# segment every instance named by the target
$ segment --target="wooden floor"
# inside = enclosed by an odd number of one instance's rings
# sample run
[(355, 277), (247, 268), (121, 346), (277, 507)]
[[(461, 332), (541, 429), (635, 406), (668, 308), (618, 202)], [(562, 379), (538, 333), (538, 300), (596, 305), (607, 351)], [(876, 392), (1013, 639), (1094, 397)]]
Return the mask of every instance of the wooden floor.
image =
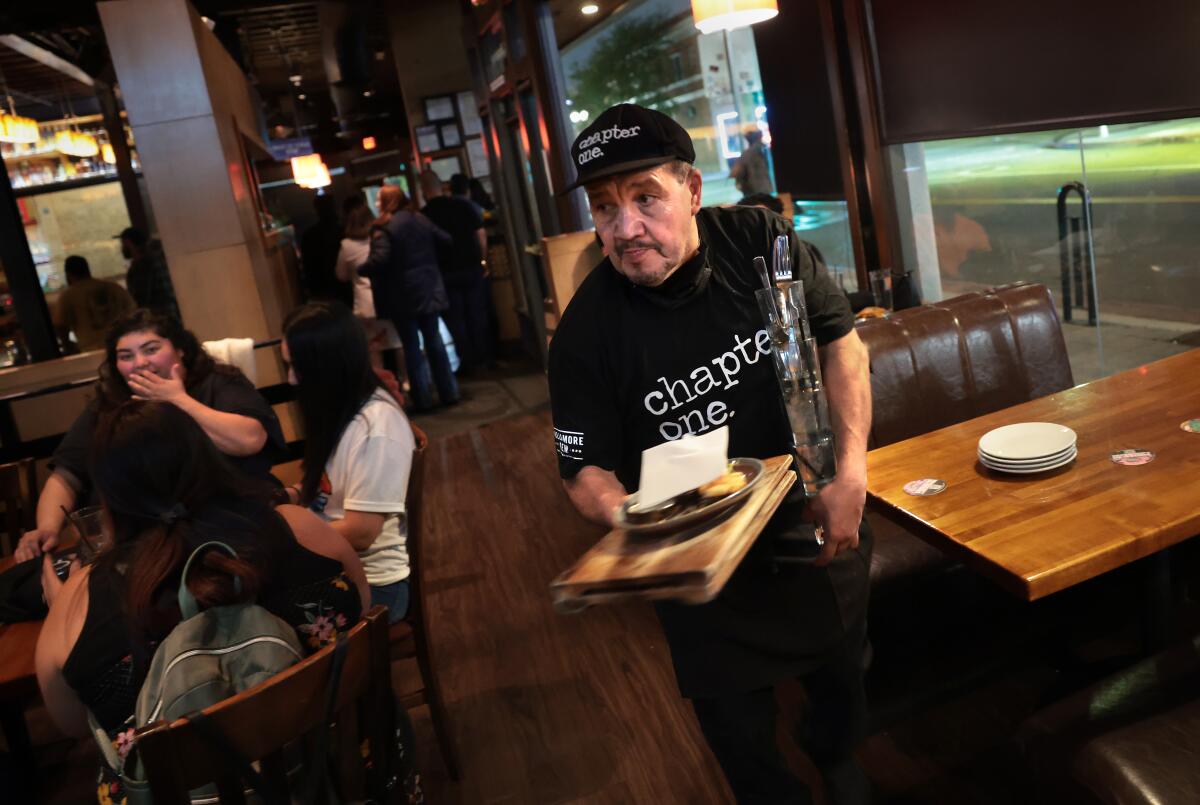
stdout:
[(427, 544), (434, 658), (444, 683), (452, 726), (461, 756), (463, 779), (457, 786), (446, 779), (427, 729), (420, 729), (429, 800), (438, 803), (689, 803), (733, 802), (687, 704), (678, 696), (666, 646), (651, 608), (645, 605), (603, 607), (570, 616), (552, 610), (547, 584), (604, 533), (579, 518), (560, 489), (548, 416), (536, 414), (507, 420), (432, 442), (428, 463)]

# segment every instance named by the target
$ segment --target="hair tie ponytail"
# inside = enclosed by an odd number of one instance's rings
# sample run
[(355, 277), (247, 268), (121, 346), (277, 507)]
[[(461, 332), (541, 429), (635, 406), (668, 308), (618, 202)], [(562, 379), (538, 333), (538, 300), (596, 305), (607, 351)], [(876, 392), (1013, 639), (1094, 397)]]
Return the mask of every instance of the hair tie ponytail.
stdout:
[(169, 528), (176, 524), (176, 523), (189, 517), (189, 513), (186, 507), (181, 503), (177, 503), (169, 509), (162, 513), (158, 518), (161, 523)]

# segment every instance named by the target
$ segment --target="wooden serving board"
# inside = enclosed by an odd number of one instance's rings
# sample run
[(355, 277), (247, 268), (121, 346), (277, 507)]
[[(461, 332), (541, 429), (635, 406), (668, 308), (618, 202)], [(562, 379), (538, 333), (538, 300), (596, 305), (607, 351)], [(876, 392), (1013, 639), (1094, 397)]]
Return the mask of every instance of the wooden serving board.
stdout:
[(786, 496), (796, 479), (790, 455), (764, 460), (764, 477), (752, 494), (739, 506), (725, 516), (684, 531), (659, 537), (633, 535), (619, 528), (610, 531), (572, 566), (550, 584), (555, 606), (567, 612), (593, 604), (632, 600), (673, 599), (695, 604), (705, 603), (716, 597)]

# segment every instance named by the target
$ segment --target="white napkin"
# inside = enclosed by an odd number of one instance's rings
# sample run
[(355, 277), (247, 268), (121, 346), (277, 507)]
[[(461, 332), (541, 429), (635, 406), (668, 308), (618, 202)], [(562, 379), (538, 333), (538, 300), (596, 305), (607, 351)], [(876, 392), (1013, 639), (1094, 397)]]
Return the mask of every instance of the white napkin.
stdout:
[(254, 352), (254, 340), (249, 338), (229, 338), (220, 340), (203, 342), (202, 346), (214, 360), (237, 367), (245, 374), (252, 384), (256, 384), (257, 376)]
[(693, 489), (718, 478), (726, 472), (728, 460), (728, 425), (701, 436), (689, 436), (678, 440), (666, 442), (643, 452), (637, 502), (639, 507), (651, 506)]

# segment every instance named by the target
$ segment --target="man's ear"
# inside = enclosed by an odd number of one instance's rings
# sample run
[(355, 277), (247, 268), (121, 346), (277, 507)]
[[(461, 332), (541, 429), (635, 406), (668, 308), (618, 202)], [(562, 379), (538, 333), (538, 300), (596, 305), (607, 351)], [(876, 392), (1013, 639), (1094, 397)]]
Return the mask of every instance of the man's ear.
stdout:
[(693, 168), (689, 173), (685, 182), (688, 187), (691, 198), (691, 214), (694, 215), (701, 209), (703, 179), (699, 170)]

